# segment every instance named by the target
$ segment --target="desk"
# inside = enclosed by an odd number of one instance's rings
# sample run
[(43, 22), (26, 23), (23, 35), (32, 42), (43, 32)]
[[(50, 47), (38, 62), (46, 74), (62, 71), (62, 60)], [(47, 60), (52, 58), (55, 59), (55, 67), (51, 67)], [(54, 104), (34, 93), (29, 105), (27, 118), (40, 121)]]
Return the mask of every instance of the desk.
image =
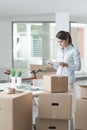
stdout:
[[(26, 83), (28, 84), (23, 84), (19, 87), (17, 88), (17, 92), (21, 92), (19, 93), (24, 92), (31, 92), (33, 96), (33, 97), (37, 97), (39, 94), (44, 92), (45, 91), (41, 89), (37, 90), (33, 89), (35, 90), (30, 89), (35, 86), (30, 86), (30, 84)], [(10, 83), (0, 83), (0, 91), (5, 91), (5, 89), (9, 87), (13, 87), (13, 84), (9, 82)]]

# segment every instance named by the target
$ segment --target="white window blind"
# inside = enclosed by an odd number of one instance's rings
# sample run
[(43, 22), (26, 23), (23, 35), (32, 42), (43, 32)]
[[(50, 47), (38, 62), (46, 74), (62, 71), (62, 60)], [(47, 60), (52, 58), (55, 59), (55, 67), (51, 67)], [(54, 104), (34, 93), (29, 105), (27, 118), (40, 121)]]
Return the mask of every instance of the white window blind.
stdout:
[(42, 57), (42, 42), (41, 38), (37, 36), (33, 36), (32, 39), (31, 50), (32, 48), (31, 55), (33, 57)]

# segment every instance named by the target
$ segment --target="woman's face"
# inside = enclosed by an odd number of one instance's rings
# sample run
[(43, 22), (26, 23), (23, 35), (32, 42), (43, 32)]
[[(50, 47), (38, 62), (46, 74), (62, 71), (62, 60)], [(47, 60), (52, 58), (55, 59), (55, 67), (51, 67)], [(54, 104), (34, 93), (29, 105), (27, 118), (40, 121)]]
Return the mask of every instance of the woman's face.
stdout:
[(68, 40), (65, 40), (57, 39), (58, 42), (62, 48), (66, 48), (67, 47), (69, 43), (68, 44)]

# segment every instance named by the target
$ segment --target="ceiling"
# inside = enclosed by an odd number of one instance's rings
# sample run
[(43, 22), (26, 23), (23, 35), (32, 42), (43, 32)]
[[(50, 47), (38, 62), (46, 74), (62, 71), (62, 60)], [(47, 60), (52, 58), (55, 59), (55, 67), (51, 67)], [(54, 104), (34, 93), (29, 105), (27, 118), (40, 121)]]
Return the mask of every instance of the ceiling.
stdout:
[(67, 12), (71, 14), (72, 15), (81, 15), (86, 16), (87, 14), (87, 0), (0, 0), (0, 16), (17, 16), (21, 15), (21, 16), (23, 15), (38, 14), (52, 13), (61, 12)]

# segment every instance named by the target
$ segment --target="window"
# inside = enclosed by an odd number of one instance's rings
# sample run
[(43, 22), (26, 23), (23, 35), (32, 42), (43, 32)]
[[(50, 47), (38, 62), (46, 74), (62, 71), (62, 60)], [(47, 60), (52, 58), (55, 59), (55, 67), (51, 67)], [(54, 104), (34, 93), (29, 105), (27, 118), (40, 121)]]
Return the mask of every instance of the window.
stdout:
[(86, 57), (87, 59), (87, 50), (86, 52), (87, 44), (87, 35), (86, 37), (87, 33), (87, 24), (79, 23), (71, 23), (71, 33), (72, 39), (74, 46), (78, 48), (80, 52), (81, 58), (81, 65), (82, 63), (81, 71), (76, 74), (80, 74), (79, 73), (81, 74), (82, 72), (83, 76), (86, 76), (83, 74), (87, 74), (87, 65), (86, 61), (87, 63)]
[(24, 68), (28, 68), (30, 64), (40, 64), (40, 65), (44, 64), (44, 60), (46, 60), (52, 57), (53, 57), (54, 54), (53, 49), (54, 44), (53, 44), (55, 41), (55, 35), (56, 31), (55, 27), (55, 23), (51, 22), (35, 22), (37, 23), (33, 22), (31, 23), (29, 22), (13, 22), (13, 51), (13, 55), (14, 67), (19, 68), (17, 67)]
[(35, 25), (31, 25), (31, 38), (32, 36), (31, 43), (31, 57), (42, 57), (42, 24), (33, 24)]

